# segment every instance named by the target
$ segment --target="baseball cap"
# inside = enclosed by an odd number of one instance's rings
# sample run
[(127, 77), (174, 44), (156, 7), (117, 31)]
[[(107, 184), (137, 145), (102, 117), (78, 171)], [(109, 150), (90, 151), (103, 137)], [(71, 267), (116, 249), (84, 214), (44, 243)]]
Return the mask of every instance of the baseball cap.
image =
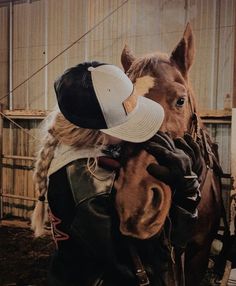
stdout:
[(159, 130), (164, 118), (164, 111), (161, 105), (143, 96), (142, 91), (138, 90), (124, 72), (116, 66), (108, 64), (103, 64), (96, 62), (90, 63), (83, 63), (66, 71), (54, 84), (59, 107), (63, 115), (71, 122), (79, 127), (93, 129), (98, 129), (107, 134), (129, 142), (143, 142), (151, 138)]

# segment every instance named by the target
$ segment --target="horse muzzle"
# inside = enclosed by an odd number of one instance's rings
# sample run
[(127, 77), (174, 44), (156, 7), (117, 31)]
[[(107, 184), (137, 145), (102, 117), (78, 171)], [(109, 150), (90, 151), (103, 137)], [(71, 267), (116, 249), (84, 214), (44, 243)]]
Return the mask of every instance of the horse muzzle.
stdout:
[(117, 208), (120, 219), (120, 230), (123, 235), (128, 236), (139, 239), (148, 239), (160, 233), (164, 224), (170, 208), (171, 202), (171, 192), (170, 187), (165, 184), (161, 182), (158, 182), (158, 185), (152, 185), (146, 192), (145, 202), (143, 199), (143, 204), (137, 207), (133, 207), (123, 206), (123, 212), (119, 211), (119, 207)]

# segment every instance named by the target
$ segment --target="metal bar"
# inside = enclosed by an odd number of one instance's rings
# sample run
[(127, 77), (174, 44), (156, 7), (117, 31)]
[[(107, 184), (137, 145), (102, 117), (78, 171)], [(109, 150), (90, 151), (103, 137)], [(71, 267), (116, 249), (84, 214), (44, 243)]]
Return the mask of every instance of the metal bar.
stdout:
[(10, 155), (2, 155), (2, 158), (7, 159), (11, 159), (24, 160), (28, 160), (35, 161), (36, 159), (36, 157), (24, 156)]

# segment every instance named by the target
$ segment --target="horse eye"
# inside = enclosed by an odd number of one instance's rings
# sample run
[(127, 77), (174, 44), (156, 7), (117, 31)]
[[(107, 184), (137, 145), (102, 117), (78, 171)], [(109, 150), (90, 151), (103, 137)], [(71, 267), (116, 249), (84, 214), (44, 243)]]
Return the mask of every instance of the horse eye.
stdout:
[(182, 107), (183, 106), (185, 102), (185, 98), (183, 97), (182, 97), (178, 99), (176, 103), (177, 108), (178, 107)]

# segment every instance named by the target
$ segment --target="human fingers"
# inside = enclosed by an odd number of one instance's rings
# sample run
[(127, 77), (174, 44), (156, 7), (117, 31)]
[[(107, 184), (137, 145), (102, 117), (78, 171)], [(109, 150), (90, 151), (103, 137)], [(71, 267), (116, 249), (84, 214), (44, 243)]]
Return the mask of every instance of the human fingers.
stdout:
[(174, 140), (175, 144), (175, 146), (179, 149), (183, 150), (192, 160), (194, 163), (196, 160), (196, 158), (195, 153), (193, 149), (191, 147), (184, 139), (179, 137)]
[(170, 151), (169, 150), (158, 143), (156, 142), (150, 142), (145, 148), (145, 149), (149, 154), (153, 155), (160, 164), (164, 164), (165, 165), (171, 163), (171, 162), (174, 157), (174, 152)]
[(199, 144), (196, 142), (194, 140), (191, 136), (190, 134), (186, 133), (184, 136), (184, 138), (187, 143), (191, 148), (194, 152), (196, 158), (200, 157), (201, 156), (201, 152)]
[(157, 179), (162, 181), (167, 184), (170, 184), (171, 176), (170, 171), (167, 167), (163, 166), (154, 163), (150, 163), (152, 164), (148, 165), (147, 170), (149, 174)]
[(163, 137), (162, 138), (166, 140), (173, 151), (175, 149), (175, 145), (173, 139), (171, 137), (170, 133), (166, 132), (158, 131), (157, 134), (161, 134), (159, 135)]
[(172, 149), (171, 145), (169, 144), (168, 140), (166, 140), (164, 136), (163, 137), (164, 133), (159, 131), (160, 132), (158, 132), (147, 142), (154, 142), (159, 144), (166, 148), (171, 149)]
[(174, 151), (175, 150), (175, 146), (173, 140), (166, 134), (163, 132), (159, 131), (151, 138), (152, 139), (148, 141), (150, 142), (154, 142), (157, 143), (171, 151)]
[(159, 164), (160, 164), (169, 168), (173, 171), (176, 176), (188, 174), (192, 173), (191, 172), (191, 160), (189, 156), (185, 154), (183, 150), (179, 150), (178, 154), (177, 152), (170, 151), (167, 149), (161, 146), (157, 143), (152, 142), (145, 148), (147, 152), (154, 156)]

